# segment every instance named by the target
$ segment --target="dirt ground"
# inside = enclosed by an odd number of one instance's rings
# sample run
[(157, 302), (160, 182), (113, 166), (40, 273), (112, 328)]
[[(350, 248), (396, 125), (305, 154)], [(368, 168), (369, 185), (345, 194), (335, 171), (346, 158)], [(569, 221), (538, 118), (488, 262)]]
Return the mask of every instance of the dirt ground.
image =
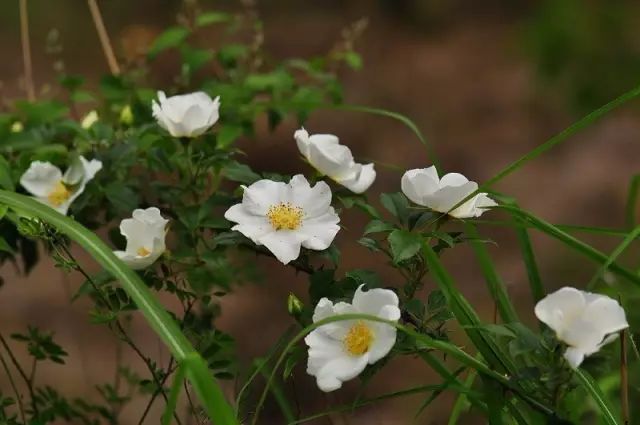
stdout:
[[(384, 107), (411, 117), (424, 132), (446, 171), (458, 171), (480, 182), (569, 125), (575, 118), (559, 102), (561, 95), (550, 90), (542, 90), (519, 42), (527, 7), (516, 13), (499, 2), (487, 2), (487, 6), (435, 11), (433, 20), (417, 21), (406, 14), (393, 14), (379, 1), (338, 1), (318, 2), (258, 2), (265, 24), (267, 49), (276, 57), (310, 55), (328, 50), (342, 27), (363, 16), (369, 17), (369, 28), (358, 44), (364, 58), (364, 70), (343, 75), (347, 103)], [(502, 181), (496, 189), (516, 198), (522, 206), (551, 222), (587, 225), (621, 226), (629, 178), (638, 171), (640, 124), (633, 110), (621, 109)], [(30, 276), (17, 276), (9, 265), (0, 270), (7, 283), (0, 291), (0, 331), (6, 334), (34, 324), (56, 332), (56, 337), (69, 352), (72, 366), (52, 366), (41, 369), (42, 377), (67, 394), (85, 395), (94, 391), (90, 385), (113, 377), (114, 339), (104, 328), (87, 323), (87, 302), (68, 303), (68, 291), (82, 281), (80, 276), (65, 277), (44, 259)], [(291, 322), (286, 311), (286, 296), (291, 291), (304, 298), (307, 281), (268, 259), (256, 259), (265, 270), (264, 283), (240, 288), (224, 300), (220, 327), (236, 337), (238, 357), (244, 362), (263, 354)], [(321, 112), (314, 114), (306, 127), (312, 132), (333, 132), (353, 148), (355, 155), (411, 168), (431, 165), (432, 160), (409, 130), (394, 120), (351, 112)], [(67, 67), (94, 76), (105, 70), (90, 23), (79, 18), (83, 3), (66, 0), (48, 14), (39, 8), (33, 19), (37, 40), (42, 40), (49, 19), (60, 25), (70, 25), (74, 16), (77, 34), (65, 59)], [(346, 418), (334, 417), (331, 423), (356, 425), (445, 424), (453, 397), (447, 393), (411, 422), (424, 397), (414, 396), (362, 408)], [(579, 285), (595, 273), (596, 267), (546, 237), (535, 234), (534, 241), (544, 283), (548, 291), (566, 283)], [(297, 150), (291, 138), (295, 123), (287, 122), (274, 135), (262, 131), (257, 140), (242, 141), (255, 169), (301, 173), (301, 164), (289, 160)], [(525, 273), (512, 233), (489, 228), (483, 230), (497, 242), (490, 250), (524, 317), (533, 320)], [(149, 17), (146, 10), (153, 1), (145, 0), (126, 11), (122, 0), (105, 5), (105, 16), (115, 38), (156, 32), (172, 18), (170, 6)], [(389, 272), (375, 255), (351, 242), (361, 234), (363, 221), (357, 212), (348, 211), (343, 218), (346, 228), (338, 238), (346, 268), (374, 268), (392, 285), (400, 284), (400, 277)], [(432, 372), (416, 359), (396, 360), (367, 387), (364, 394), (370, 395), (437, 382)], [(463, 247), (444, 258), (465, 293), (487, 319), (492, 315), (487, 289), (468, 249)], [(359, 390), (356, 380), (330, 398), (321, 397), (302, 367), (295, 372), (297, 399), (306, 416), (332, 403), (351, 401)], [(0, 77), (8, 93), (18, 93), (20, 68), (17, 28), (8, 14), (6, 26), (0, 17), (0, 50), (13, 60), (0, 62)], [(166, 364), (168, 356), (141, 319), (131, 324), (137, 340)], [(375, 191), (399, 191), (400, 173), (380, 169)], [(50, 75), (42, 46), (35, 49), (37, 79), (43, 84)], [(136, 423), (145, 400), (139, 399), (124, 411), (122, 423)], [(281, 424), (276, 407), (270, 406), (264, 414), (263, 424)], [(615, 239), (588, 239), (603, 249), (612, 249)], [(7, 382), (0, 378), (0, 390), (7, 391)], [(140, 370), (144, 367), (132, 356), (132, 363)], [(478, 420), (468, 416), (465, 423), (478, 424)], [(84, 56), (73, 53), (91, 47)], [(312, 424), (330, 424), (326, 418)], [(157, 423), (156, 415), (146, 423)]]

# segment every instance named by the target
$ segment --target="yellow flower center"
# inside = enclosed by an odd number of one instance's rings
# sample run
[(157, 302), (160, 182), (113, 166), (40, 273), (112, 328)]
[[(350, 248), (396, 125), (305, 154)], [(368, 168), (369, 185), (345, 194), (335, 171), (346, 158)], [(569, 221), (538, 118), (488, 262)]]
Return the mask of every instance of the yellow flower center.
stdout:
[(374, 335), (370, 328), (362, 321), (359, 321), (351, 327), (344, 339), (344, 345), (349, 354), (356, 356), (357, 355), (361, 355), (367, 352), (370, 348), (374, 339)]
[(301, 226), (303, 215), (303, 210), (300, 208), (289, 203), (279, 203), (281, 204), (274, 205), (270, 207), (266, 215), (269, 221), (275, 230), (295, 230)]
[(47, 198), (51, 205), (58, 207), (68, 200), (71, 196), (71, 192), (63, 182), (59, 180), (56, 184), (52, 191), (48, 194)]
[(137, 255), (142, 256), (140, 257), (145, 257), (151, 254), (151, 251), (150, 251), (144, 247), (140, 247), (137, 251)]

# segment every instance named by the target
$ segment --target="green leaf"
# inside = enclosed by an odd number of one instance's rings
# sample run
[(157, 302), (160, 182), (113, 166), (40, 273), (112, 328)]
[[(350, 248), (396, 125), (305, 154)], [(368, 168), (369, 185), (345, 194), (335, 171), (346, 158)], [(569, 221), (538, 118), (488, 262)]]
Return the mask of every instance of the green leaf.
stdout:
[(228, 125), (224, 125), (220, 130), (217, 135), (217, 149), (225, 149), (231, 146), (236, 139), (243, 135), (243, 128), (240, 126)]
[(403, 194), (398, 192), (399, 193), (384, 193), (380, 195), (380, 200), (384, 207), (395, 217), (404, 225), (407, 221), (409, 210), (409, 204), (406, 198)]
[(152, 59), (165, 50), (179, 46), (189, 36), (190, 32), (187, 28), (179, 26), (175, 26), (167, 29), (157, 37), (149, 48), (147, 53), (148, 57)]
[(222, 173), (229, 180), (249, 185), (261, 179), (261, 176), (249, 168), (246, 164), (242, 164), (236, 161), (232, 161), (223, 168)]
[(6, 240), (1, 236), (0, 237), (0, 252), (7, 252), (5, 253), (13, 254), (14, 252), (12, 248)]
[(139, 196), (135, 191), (121, 182), (116, 181), (108, 184), (104, 189), (106, 197), (115, 208), (118, 213), (129, 213), (139, 206)]
[(372, 233), (389, 232), (393, 231), (396, 228), (392, 224), (385, 222), (381, 220), (372, 220), (366, 225), (364, 232), (364, 236)]
[(393, 257), (393, 262), (398, 263), (412, 257), (420, 251), (422, 244), (422, 237), (418, 234), (412, 233), (408, 231), (397, 229), (390, 233), (388, 239)]
[(197, 27), (202, 27), (214, 24), (226, 22), (230, 21), (232, 19), (232, 15), (226, 13), (214, 11), (209, 11), (211, 12), (206, 12), (197, 16), (195, 22)]
[(15, 191), (15, 186), (12, 179), (11, 174), (11, 170), (10, 166), (8, 162), (4, 157), (5, 156), (0, 155), (0, 187), (10, 191)]

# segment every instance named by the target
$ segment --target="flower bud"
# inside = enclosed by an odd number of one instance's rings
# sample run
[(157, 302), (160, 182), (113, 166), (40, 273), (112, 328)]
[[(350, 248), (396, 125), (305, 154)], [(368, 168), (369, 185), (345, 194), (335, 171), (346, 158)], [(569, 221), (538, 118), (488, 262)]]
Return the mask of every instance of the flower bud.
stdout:
[(287, 305), (288, 313), (295, 318), (299, 317), (303, 310), (304, 306), (302, 302), (297, 296), (292, 293), (290, 293), (287, 300)]

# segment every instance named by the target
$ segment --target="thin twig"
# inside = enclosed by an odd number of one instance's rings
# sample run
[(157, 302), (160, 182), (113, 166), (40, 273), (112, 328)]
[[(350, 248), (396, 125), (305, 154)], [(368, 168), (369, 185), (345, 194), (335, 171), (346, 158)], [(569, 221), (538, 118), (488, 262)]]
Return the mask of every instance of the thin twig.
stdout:
[(10, 384), (15, 394), (22, 422), (25, 424), (27, 423), (25, 417), (24, 407), (22, 402), (22, 398), (16, 386), (13, 378), (9, 368), (4, 358), (0, 352), (0, 362), (8, 378)]
[(33, 382), (29, 378), (20, 364), (17, 360), (4, 337), (0, 333), (0, 342), (9, 356), (14, 366), (24, 381), (27, 387), (31, 401), (32, 408), (35, 415), (38, 416), (38, 411), (37, 406), (35, 400), (35, 394), (33, 386)]
[(19, 9), (21, 33), (21, 39), (23, 59), (24, 75), (24, 82), (28, 100), (32, 102), (36, 100), (32, 61), (29, 29), (28, 16), (28, 9), (27, 0), (19, 0)]
[(621, 353), (620, 362), (621, 391), (621, 406), (623, 422), (626, 425), (630, 424), (629, 394), (628, 387), (628, 367), (627, 350), (626, 337), (627, 333), (624, 328), (620, 333), (620, 349)]
[(113, 50), (112, 45), (96, 0), (88, 0), (88, 4), (96, 30), (98, 34), (103, 51), (110, 70), (111, 74), (116, 75), (120, 75), (120, 69)]

